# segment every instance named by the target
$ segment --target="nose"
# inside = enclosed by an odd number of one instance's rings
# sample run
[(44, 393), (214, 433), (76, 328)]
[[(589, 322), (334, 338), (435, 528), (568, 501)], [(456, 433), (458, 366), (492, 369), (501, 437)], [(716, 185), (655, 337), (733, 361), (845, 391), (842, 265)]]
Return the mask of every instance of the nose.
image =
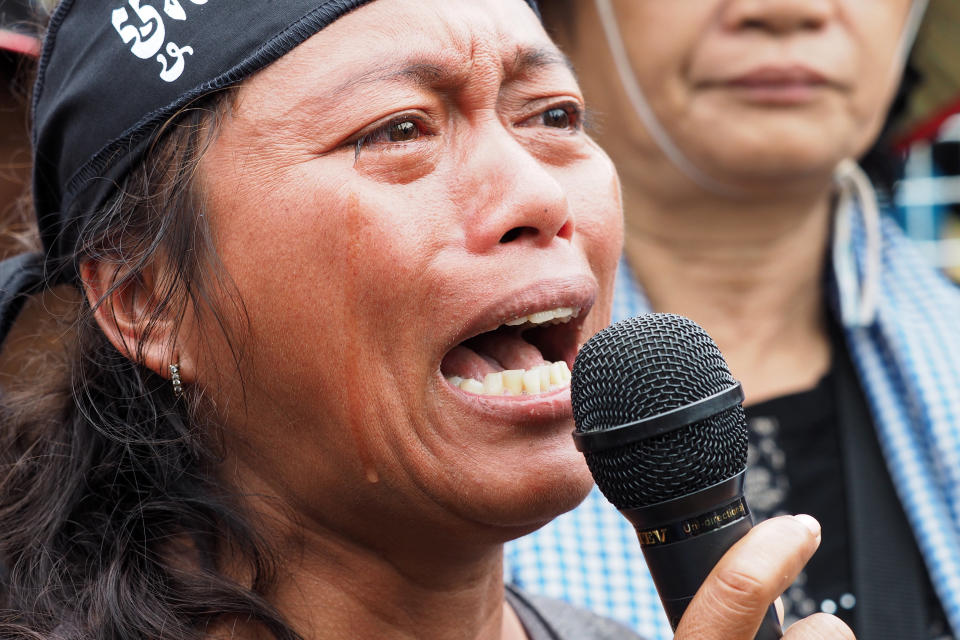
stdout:
[(733, 30), (758, 30), (779, 35), (800, 31), (814, 31), (823, 29), (836, 14), (836, 0), (733, 0), (724, 7), (723, 23), (726, 28)]
[(498, 121), (485, 124), (477, 137), (484, 142), (471, 148), (456, 190), (455, 200), (465, 213), (464, 220), (467, 247), (471, 252), (484, 253), (506, 245), (546, 246), (558, 239), (571, 240), (574, 228), (565, 190), (548, 163), (536, 157)]

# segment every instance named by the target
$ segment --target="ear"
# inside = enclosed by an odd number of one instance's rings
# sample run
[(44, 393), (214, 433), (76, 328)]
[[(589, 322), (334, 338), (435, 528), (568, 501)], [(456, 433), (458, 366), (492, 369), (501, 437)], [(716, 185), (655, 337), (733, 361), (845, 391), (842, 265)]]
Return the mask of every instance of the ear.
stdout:
[(190, 350), (177, 343), (180, 335), (177, 318), (163, 316), (154, 320), (157, 304), (163, 293), (157, 290), (157, 276), (150, 267), (137, 274), (132, 274), (130, 268), (122, 263), (89, 259), (80, 264), (80, 273), (85, 294), (100, 328), (114, 347), (123, 355), (167, 379), (171, 377), (170, 364), (179, 364), (181, 380), (192, 383), (195, 369)]

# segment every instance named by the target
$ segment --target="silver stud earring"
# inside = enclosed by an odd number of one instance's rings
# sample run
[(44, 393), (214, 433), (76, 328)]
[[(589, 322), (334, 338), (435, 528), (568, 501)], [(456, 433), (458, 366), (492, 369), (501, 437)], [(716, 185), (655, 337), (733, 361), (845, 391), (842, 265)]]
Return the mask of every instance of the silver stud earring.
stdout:
[(169, 364), (169, 369), (171, 377), (171, 381), (175, 397), (181, 397), (183, 392), (182, 381), (180, 375), (180, 367), (179, 363)]

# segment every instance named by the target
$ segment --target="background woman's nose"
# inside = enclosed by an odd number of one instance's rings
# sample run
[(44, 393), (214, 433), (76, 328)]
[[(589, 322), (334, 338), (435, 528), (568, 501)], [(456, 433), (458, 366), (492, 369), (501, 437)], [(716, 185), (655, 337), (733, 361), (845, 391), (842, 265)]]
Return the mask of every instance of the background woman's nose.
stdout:
[(460, 193), (458, 199), (467, 209), (464, 217), (467, 246), (471, 252), (486, 252), (500, 245), (518, 243), (528, 243), (545, 246), (559, 238), (568, 240), (572, 237), (574, 226), (564, 188), (549, 164), (539, 159), (508, 132), (502, 129), (495, 134), (488, 134), (487, 141), (494, 137), (496, 141), (481, 145), (472, 153), (462, 173), (463, 179), (458, 187)]
[(781, 34), (797, 31), (809, 31), (823, 28), (836, 13), (836, 0), (733, 0), (724, 7), (723, 22), (725, 27), (734, 30), (756, 29), (776, 34)]

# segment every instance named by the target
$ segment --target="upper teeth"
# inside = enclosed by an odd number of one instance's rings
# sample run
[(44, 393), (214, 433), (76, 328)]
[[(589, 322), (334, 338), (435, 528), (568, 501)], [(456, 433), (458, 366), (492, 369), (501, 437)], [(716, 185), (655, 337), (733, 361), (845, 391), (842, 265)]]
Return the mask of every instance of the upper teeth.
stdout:
[(575, 318), (579, 315), (581, 309), (561, 307), (556, 309), (537, 312), (510, 320), (505, 323), (506, 326), (517, 326), (527, 324), (532, 324), (536, 325), (548, 323), (555, 324), (566, 323)]

